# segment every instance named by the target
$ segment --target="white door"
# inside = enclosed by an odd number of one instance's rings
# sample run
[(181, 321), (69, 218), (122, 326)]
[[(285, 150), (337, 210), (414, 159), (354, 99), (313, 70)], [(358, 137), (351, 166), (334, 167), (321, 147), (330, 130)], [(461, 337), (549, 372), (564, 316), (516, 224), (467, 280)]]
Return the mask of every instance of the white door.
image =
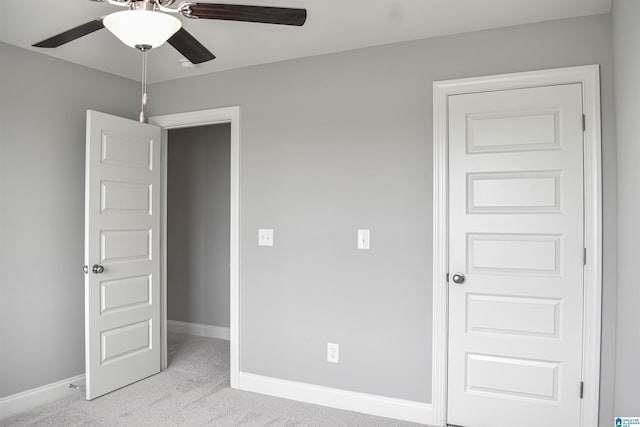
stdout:
[(581, 84), (562, 85), (449, 96), (449, 245), (449, 292), (448, 423), (467, 427), (538, 426), (580, 426), (583, 308), (583, 121)]
[(160, 368), (159, 233), (160, 147), (161, 129), (157, 127), (93, 111), (87, 111), (85, 227), (85, 315), (86, 399), (92, 399), (159, 372)]

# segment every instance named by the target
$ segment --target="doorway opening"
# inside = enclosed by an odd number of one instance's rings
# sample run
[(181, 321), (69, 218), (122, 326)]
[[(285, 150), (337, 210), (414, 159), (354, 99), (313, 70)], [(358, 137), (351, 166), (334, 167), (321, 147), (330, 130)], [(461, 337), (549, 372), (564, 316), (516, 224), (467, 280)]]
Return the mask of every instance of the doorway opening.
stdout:
[(219, 384), (226, 385), (229, 371), (230, 270), (230, 149), (231, 127), (230, 122), (210, 125), (172, 129), (167, 131), (167, 166), (166, 170), (167, 230), (166, 236), (167, 246), (167, 361), (170, 368), (198, 370), (200, 375), (215, 375), (220, 378)]
[[(239, 295), (239, 153), (240, 146), (239, 137), (239, 107), (227, 107), (215, 109), (151, 117), (149, 122), (162, 128), (162, 146), (161, 237), (161, 290), (160, 294), (161, 306), (161, 370), (167, 369), (169, 361), (167, 335), (172, 328), (199, 334), (216, 334), (222, 337), (228, 334), (229, 380), (231, 388), (238, 388), (239, 366), (239, 341), (240, 337), (239, 318), (240, 314)], [(223, 125), (228, 126), (226, 142), (228, 149), (228, 181), (227, 204), (228, 220), (228, 236), (227, 243), (228, 256), (224, 262), (228, 262), (227, 272), (228, 284), (228, 327), (198, 323), (193, 321), (187, 322), (174, 319), (174, 323), (169, 323), (168, 265), (169, 243), (168, 223), (169, 155), (169, 133), (175, 130), (192, 130), (197, 133), (199, 127), (214, 127)], [(217, 313), (217, 319), (227, 318), (226, 313)], [(195, 248), (206, 256), (208, 251), (203, 248)], [(213, 306), (213, 301), (203, 301), (205, 305)], [(211, 267), (210, 258), (203, 267)], [(195, 316), (208, 316), (201, 313)], [(180, 309), (171, 313), (179, 313)]]

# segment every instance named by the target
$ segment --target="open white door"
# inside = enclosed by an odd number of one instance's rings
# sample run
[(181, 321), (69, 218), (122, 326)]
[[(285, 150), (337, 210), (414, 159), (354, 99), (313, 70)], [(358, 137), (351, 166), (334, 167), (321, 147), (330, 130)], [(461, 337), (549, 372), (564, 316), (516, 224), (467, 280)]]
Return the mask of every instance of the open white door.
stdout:
[(85, 228), (85, 320), (86, 398), (90, 400), (154, 374), (160, 372), (160, 283), (160, 241), (160, 158), (161, 128), (89, 110), (87, 114)]

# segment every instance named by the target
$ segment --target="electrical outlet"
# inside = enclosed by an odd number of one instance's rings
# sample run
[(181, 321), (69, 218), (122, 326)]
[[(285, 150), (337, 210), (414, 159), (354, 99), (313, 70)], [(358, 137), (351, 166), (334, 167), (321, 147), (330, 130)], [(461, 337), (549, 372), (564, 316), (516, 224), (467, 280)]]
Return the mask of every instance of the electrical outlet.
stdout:
[(327, 362), (336, 363), (340, 362), (339, 361), (339, 344), (332, 343), (328, 343), (327, 346)]

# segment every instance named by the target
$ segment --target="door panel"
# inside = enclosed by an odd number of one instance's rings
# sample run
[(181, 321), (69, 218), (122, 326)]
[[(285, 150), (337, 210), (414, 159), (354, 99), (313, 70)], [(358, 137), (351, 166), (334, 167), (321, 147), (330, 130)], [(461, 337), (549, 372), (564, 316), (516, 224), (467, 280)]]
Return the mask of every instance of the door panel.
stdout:
[(533, 274), (556, 275), (560, 274), (559, 256), (561, 235), (498, 233), (467, 233), (467, 273), (502, 274), (514, 275), (519, 274), (528, 276)]
[(151, 207), (152, 203), (152, 186), (142, 184), (108, 181), (101, 181), (101, 213), (145, 213), (151, 215), (152, 213)]
[(449, 96), (449, 273), (464, 273), (464, 283), (449, 283), (448, 423), (470, 427), (579, 425), (582, 352), (583, 274), (583, 168), (582, 89), (580, 84), (562, 85)]
[(524, 214), (547, 213), (557, 213), (560, 208), (560, 201), (561, 175), (560, 171), (523, 171), (519, 172), (485, 173), (467, 173), (468, 214), (485, 213), (497, 214), (516, 213)]
[(148, 170), (152, 170), (153, 166), (153, 155), (154, 141), (144, 138), (140, 138), (135, 135), (129, 135), (125, 133), (120, 133), (116, 130), (104, 129), (101, 135), (101, 164), (105, 165), (118, 166)]
[(554, 362), (530, 360), (518, 358), (492, 356), (468, 353), (466, 357), (467, 361), (466, 378), (466, 391), (481, 394), (495, 394), (508, 398), (525, 398), (534, 399), (557, 400), (557, 392), (558, 384), (557, 377), (558, 363)]
[(100, 258), (101, 262), (134, 262), (142, 260), (152, 260), (151, 252), (153, 243), (151, 235), (152, 231), (147, 229), (139, 230), (114, 230), (102, 231), (100, 234)]
[(466, 117), (468, 132), (466, 144), (468, 153), (501, 153), (540, 150), (560, 149), (560, 142), (558, 137), (559, 129), (559, 112), (557, 108), (553, 108), (546, 110), (532, 110), (524, 104), (520, 109), (507, 111), (481, 112), (470, 113)]
[(100, 305), (102, 314), (117, 310), (122, 310), (135, 309), (142, 305), (152, 305), (152, 288), (151, 275), (145, 276), (131, 277), (120, 279), (101, 281)]
[(152, 324), (151, 326), (151, 319), (115, 328), (101, 333), (101, 365), (129, 357), (137, 353), (150, 350)]
[[(85, 263), (89, 270), (85, 279), (85, 312), (87, 399), (92, 399), (156, 373), (160, 371), (160, 340), (159, 269), (159, 247), (160, 143), (160, 128), (92, 111), (87, 112), (85, 254)], [(103, 273), (91, 271), (94, 264), (104, 267)]]
[(535, 336), (558, 337), (558, 321), (560, 300), (556, 299), (531, 298), (527, 297), (512, 297), (492, 295), (479, 295), (467, 293), (467, 322), (466, 333), (480, 333), (511, 334)]

